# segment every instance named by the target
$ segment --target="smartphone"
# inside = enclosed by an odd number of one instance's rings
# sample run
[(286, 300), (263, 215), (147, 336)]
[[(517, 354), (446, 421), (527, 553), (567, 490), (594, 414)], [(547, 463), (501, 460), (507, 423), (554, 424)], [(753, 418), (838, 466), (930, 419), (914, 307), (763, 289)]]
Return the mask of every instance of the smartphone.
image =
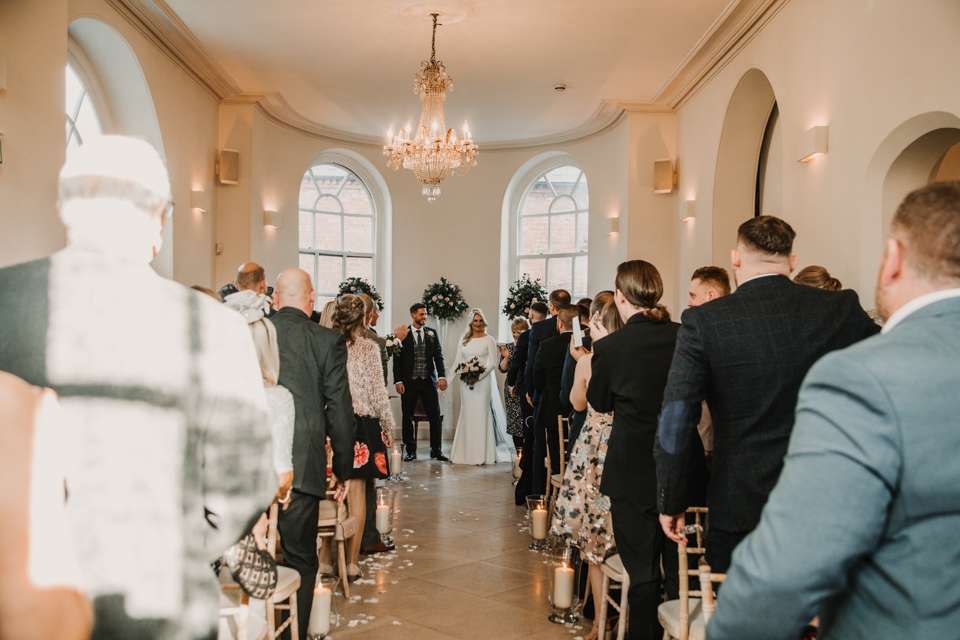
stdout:
[(580, 323), (578, 318), (574, 318), (573, 325), (573, 343), (574, 347), (579, 348), (583, 346), (583, 336)]

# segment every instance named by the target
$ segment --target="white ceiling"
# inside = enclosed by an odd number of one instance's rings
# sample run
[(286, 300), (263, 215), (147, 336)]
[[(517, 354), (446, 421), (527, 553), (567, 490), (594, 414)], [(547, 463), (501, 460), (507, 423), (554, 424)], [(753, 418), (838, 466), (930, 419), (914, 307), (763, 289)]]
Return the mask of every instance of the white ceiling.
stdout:
[[(362, 135), (380, 136), (418, 120), (420, 99), (413, 93), (413, 77), (430, 55), (431, 17), (405, 17), (402, 11), (427, 13), (433, 5), (449, 15), (467, 13), (464, 20), (437, 28), (437, 59), (443, 61), (455, 85), (445, 104), (447, 125), (460, 129), (467, 120), (478, 143), (516, 141), (562, 134), (587, 124), (606, 100), (648, 104), (726, 8), (739, 0), (438, 0), (414, 7), (415, 0), (168, 0), (164, 2), (205, 50), (245, 92), (279, 92), (298, 113), (321, 126)], [(567, 85), (564, 93), (554, 91), (557, 82)]]

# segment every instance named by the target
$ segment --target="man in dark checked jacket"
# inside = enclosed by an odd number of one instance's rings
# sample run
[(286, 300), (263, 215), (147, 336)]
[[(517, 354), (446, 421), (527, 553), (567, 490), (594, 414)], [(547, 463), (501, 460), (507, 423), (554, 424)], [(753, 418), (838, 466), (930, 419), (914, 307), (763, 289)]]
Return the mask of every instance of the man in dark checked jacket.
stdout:
[(855, 291), (827, 291), (794, 283), (788, 278), (798, 262), (791, 250), (795, 233), (788, 223), (773, 216), (757, 216), (741, 225), (731, 258), (738, 289), (732, 294), (684, 311), (665, 393), (655, 449), (661, 526), (670, 538), (682, 544), (683, 511), (692, 504), (694, 474), (690, 473), (693, 455), (703, 455), (692, 443), (696, 438), (702, 400), (706, 400), (714, 422), (714, 455), (707, 497), (710, 526), (706, 560), (715, 572), (726, 572), (734, 548), (759, 522), (761, 511), (780, 474), (794, 422), (794, 412), (801, 382), (809, 369), (821, 356), (878, 333), (880, 329), (862, 309)]

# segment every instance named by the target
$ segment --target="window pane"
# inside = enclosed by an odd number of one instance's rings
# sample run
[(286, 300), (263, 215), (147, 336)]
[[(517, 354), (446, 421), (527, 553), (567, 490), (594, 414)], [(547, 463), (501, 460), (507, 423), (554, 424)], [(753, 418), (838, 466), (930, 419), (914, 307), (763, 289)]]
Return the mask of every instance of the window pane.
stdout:
[(316, 248), (327, 251), (341, 251), (341, 216), (337, 215), (321, 214), (316, 214)]
[(316, 179), (322, 193), (326, 193), (337, 194), (341, 183), (347, 175), (347, 171), (343, 168), (337, 165), (331, 164), (323, 164), (314, 167), (311, 169)]
[(521, 218), (521, 228), (520, 232), (521, 240), (519, 253), (522, 255), (534, 255), (546, 253), (548, 250), (548, 217), (544, 216), (531, 217)]
[(346, 260), (346, 277), (357, 277), (372, 282), (373, 260), (370, 258), (348, 257)]
[(579, 298), (587, 296), (588, 279), (587, 260), (587, 256), (575, 256), (574, 268), (575, 270), (574, 277), (574, 281), (572, 294), (574, 298)]
[(343, 258), (336, 256), (317, 256), (318, 272), (315, 285), (315, 289), (318, 294), (334, 294), (338, 291), (339, 285), (343, 280)]
[(571, 292), (573, 283), (572, 272), (573, 259), (569, 257), (551, 258), (548, 262), (547, 285), (547, 290), (552, 291), (556, 289), (564, 289)]
[(314, 236), (312, 224), (313, 214), (308, 212), (300, 211), (299, 214), (299, 240), (301, 249), (312, 249)]
[(546, 213), (554, 197), (552, 192), (546, 182), (541, 177), (534, 185), (528, 193), (520, 212), (522, 216)]
[(551, 216), (550, 241), (550, 253), (570, 253), (575, 250), (576, 242), (576, 216), (572, 213), (563, 215)]
[(299, 268), (309, 274), (313, 283), (316, 279), (315, 274), (315, 254), (309, 254), (301, 253), (299, 256)]
[(86, 141), (100, 134), (101, 130), (100, 124), (88, 94), (83, 98), (76, 122), (76, 127), (80, 135), (81, 140)]
[(589, 200), (586, 175), (583, 175), (580, 179), (580, 181), (572, 195), (576, 199), (578, 210), (584, 211), (589, 208)]
[(318, 295), (316, 298), (315, 308), (318, 312), (322, 312), (327, 302), (335, 300), (335, 296), (326, 296)]
[(343, 221), (344, 223), (344, 250), (349, 252), (366, 253), (373, 253), (373, 221), (371, 217), (357, 217), (345, 216)]
[(339, 195), (342, 205), (344, 211), (350, 213), (372, 214), (373, 210), (369, 195), (366, 188), (356, 175), (350, 174), (344, 186)]
[(341, 202), (334, 196), (327, 194), (320, 196), (313, 208), (317, 211), (321, 211), (327, 213), (334, 213), (339, 214), (343, 212), (343, 208)]
[(589, 229), (589, 217), (587, 213), (580, 213), (578, 216), (578, 227), (577, 232), (578, 236), (577, 251), (585, 252), (588, 251)]
[(518, 278), (524, 274), (528, 274), (532, 280), (540, 279), (541, 283), (546, 281), (546, 260), (542, 258), (529, 258), (519, 260), (518, 269)]
[(546, 175), (557, 194), (568, 194), (572, 193), (574, 184), (581, 173), (580, 169), (570, 166), (563, 166), (548, 171)]
[(550, 211), (552, 213), (560, 213), (576, 211), (576, 204), (573, 199), (567, 196), (560, 196), (551, 204)]

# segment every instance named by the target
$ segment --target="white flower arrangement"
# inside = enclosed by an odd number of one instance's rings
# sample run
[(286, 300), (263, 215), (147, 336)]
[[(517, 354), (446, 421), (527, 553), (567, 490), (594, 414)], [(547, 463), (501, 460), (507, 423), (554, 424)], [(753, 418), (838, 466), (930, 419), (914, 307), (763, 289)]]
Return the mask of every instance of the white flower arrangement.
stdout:
[(468, 385), (472, 389), (486, 370), (477, 357), (460, 363), (455, 372), (463, 383)]

